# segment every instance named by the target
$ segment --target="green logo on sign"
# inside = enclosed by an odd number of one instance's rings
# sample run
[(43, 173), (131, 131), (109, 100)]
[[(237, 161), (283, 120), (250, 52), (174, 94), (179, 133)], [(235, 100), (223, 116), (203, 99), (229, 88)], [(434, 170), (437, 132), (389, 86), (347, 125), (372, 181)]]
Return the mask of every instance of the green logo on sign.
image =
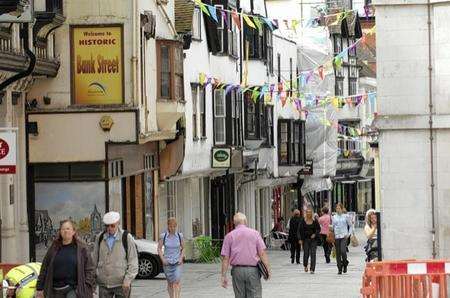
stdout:
[(228, 152), (224, 150), (218, 150), (220, 151), (216, 151), (214, 155), (215, 160), (217, 160), (219, 162), (226, 162), (224, 161), (228, 160), (229, 156)]

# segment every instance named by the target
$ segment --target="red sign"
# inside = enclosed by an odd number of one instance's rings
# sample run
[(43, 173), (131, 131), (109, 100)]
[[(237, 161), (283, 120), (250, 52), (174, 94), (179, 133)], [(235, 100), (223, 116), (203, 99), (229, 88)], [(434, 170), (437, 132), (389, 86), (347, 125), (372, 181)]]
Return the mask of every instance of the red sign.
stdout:
[(2, 159), (6, 157), (8, 155), (9, 151), (9, 146), (7, 142), (5, 140), (1, 139), (0, 140), (0, 159)]
[(16, 174), (16, 133), (13, 131), (0, 131), (0, 174)]

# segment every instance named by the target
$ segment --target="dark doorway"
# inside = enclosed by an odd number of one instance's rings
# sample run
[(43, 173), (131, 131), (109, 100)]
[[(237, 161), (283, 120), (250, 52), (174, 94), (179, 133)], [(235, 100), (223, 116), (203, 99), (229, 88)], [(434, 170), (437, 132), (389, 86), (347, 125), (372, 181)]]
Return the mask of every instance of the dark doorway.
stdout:
[(221, 176), (211, 180), (211, 235), (214, 240), (221, 240), (233, 227), (233, 216), (235, 212), (234, 183), (234, 175), (229, 175)]

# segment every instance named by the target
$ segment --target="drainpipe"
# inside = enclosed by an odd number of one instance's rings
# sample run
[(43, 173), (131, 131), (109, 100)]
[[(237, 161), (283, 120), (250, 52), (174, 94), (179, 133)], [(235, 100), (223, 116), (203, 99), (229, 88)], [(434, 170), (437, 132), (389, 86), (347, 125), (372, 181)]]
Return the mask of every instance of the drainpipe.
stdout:
[(132, 81), (133, 85), (132, 90), (132, 96), (135, 107), (139, 105), (139, 101), (137, 97), (139, 92), (138, 88), (137, 69), (138, 65), (137, 64), (138, 60), (137, 47), (137, 31), (136, 33), (137, 27), (137, 0), (132, 0), (132, 50), (131, 65)]
[(429, 130), (430, 152), (430, 178), (431, 182), (430, 186), (431, 190), (431, 195), (432, 229), (431, 231), (432, 235), (432, 256), (434, 260), (437, 256), (436, 247), (436, 229), (435, 206), (435, 194), (434, 171), (434, 147), (433, 143), (434, 139), (433, 132), (433, 105), (432, 74), (433, 70), (432, 66), (431, 41), (431, 9), (432, 5), (430, 0), (427, 0), (427, 11), (428, 39), (428, 68), (429, 76), (428, 80), (429, 88)]

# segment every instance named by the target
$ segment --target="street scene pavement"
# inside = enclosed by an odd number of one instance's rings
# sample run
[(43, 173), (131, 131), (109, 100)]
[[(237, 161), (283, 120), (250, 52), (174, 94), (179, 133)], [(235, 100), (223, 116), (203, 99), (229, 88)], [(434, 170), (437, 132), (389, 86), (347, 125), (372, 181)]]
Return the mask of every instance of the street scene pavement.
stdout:
[[(357, 234), (360, 243), (359, 247), (350, 247), (348, 274), (338, 275), (335, 259), (326, 265), (322, 247), (318, 247), (316, 271), (314, 275), (303, 271), (303, 265), (290, 264), (290, 252), (279, 250), (269, 250), (269, 255), (273, 276), (271, 280), (262, 282), (263, 288), (263, 297), (343, 297), (347, 298), (360, 297), (359, 293), (364, 267), (364, 261), (365, 255), (363, 249), (365, 243), (362, 230), (358, 229)], [(232, 285), (227, 289), (220, 287), (220, 263), (214, 264), (189, 264), (184, 264), (184, 270), (182, 280), (182, 297), (234, 297)], [(154, 280), (138, 280), (133, 283), (133, 290), (132, 297), (167, 297), (165, 274), (161, 274)]]

